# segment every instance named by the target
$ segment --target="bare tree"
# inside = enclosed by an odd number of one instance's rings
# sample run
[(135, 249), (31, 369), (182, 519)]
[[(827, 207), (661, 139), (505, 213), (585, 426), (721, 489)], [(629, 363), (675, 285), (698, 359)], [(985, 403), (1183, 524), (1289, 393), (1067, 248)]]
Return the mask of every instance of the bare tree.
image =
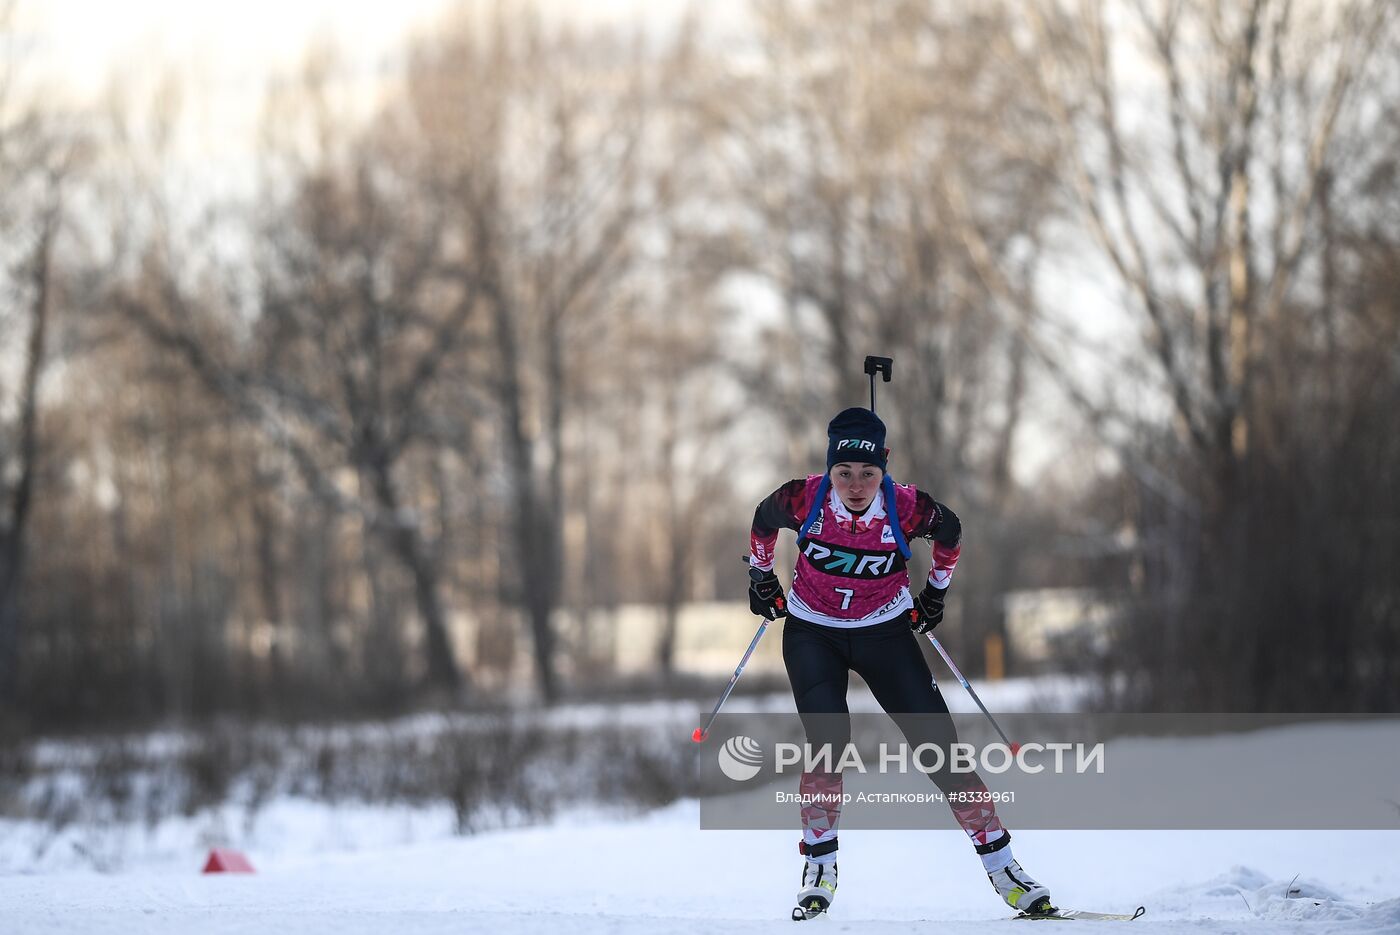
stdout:
[(462, 273), (482, 294), (492, 355), (483, 375), (498, 421), (505, 509), (502, 518), (512, 546), (510, 596), (528, 620), (538, 692), (548, 702), (559, 696), (553, 611), (560, 605), (564, 562), (558, 528), (570, 508), (565, 499), (571, 398), (590, 379), (588, 367), (607, 366), (606, 315), (626, 302), (641, 195), (637, 155), (646, 119), (632, 54), (612, 36), (580, 37), (547, 31), (531, 12), (482, 15), (468, 7), (417, 50), (408, 97), (424, 137), (424, 182), (451, 213), (451, 227), (468, 263)]
[[(1228, 705), (1296, 703), (1297, 689), (1284, 683), (1277, 647), (1309, 640), (1314, 631), (1299, 612), (1306, 600), (1279, 601), (1287, 574), (1270, 546), (1280, 541), (1266, 491), (1310, 459), (1310, 444), (1296, 434), (1300, 418), (1330, 395), (1313, 378), (1315, 333), (1327, 336), (1335, 369), (1337, 324), (1345, 304), (1337, 301), (1335, 217), (1366, 202), (1354, 182), (1345, 190), (1336, 181), (1358, 179), (1389, 158), (1368, 117), (1395, 87), (1384, 76), (1396, 46), (1396, 7), (1386, 2), (1317, 3), (1267, 0), (1238, 4), (1184, 0), (1036, 4), (1029, 22), (1039, 64), (1028, 82), (1060, 141), (1062, 190), (1142, 332), (1151, 374), (1170, 410), (1172, 432), (1165, 437), (1137, 412), (1125, 416), (1134, 433), (1121, 441), (1126, 463), (1142, 483), (1147, 508), (1131, 520), (1147, 549), (1138, 568), (1148, 623), (1165, 630), (1166, 647), (1139, 661), (1160, 676), (1158, 701)], [(1186, 654), (1206, 655), (1220, 664), (1185, 668), (1186, 693), (1166, 691), (1166, 679), (1178, 682)], [(1310, 484), (1314, 508), (1325, 514), (1327, 493)], [(1296, 530), (1283, 536), (1296, 549), (1309, 548)]]
[(19, 594), (26, 548), (26, 541), (40, 451), (38, 419), (40, 382), (49, 359), (48, 334), (54, 291), (54, 242), (61, 211), (56, 201), (43, 210), (35, 243), (23, 273), (28, 282), (16, 291), (24, 296), (27, 331), (21, 379), (16, 398), (17, 425), (0, 439), (6, 446), (0, 450), (0, 475), (10, 481), (4, 487), (4, 510), (0, 517), (0, 699), (12, 701), (19, 643)]
[[(7, 66), (0, 74), (0, 245), (0, 334), (19, 330), (19, 360), (5, 360), (5, 371), (17, 364), (18, 384), (9, 388), (0, 383), (0, 409), (6, 421), (0, 425), (0, 702), (14, 702), (20, 649), (20, 605), (29, 528), (43, 448), (40, 432), (40, 386), (52, 359), (51, 334), (58, 289), (56, 242), (64, 221), (63, 193), (77, 154), (77, 143), (41, 110), (12, 96), (13, 71)], [(0, 4), (0, 35), (15, 12), (12, 2)]]
[[(1250, 400), (1262, 363), (1260, 328), (1277, 330), (1302, 266), (1325, 181), (1338, 156), (1337, 137), (1376, 49), (1387, 41), (1396, 18), (1392, 4), (1357, 1), (1333, 7), (1263, 0), (1240, 4), (1140, 0), (1130, 4), (1085, 3), (1077, 13), (1042, 3), (1032, 19), (1044, 64), (1036, 87), (1058, 130), (1067, 135), (1065, 184), (1095, 243), (1134, 299), (1133, 311), (1141, 315), (1183, 439), (1227, 473), (1250, 445)], [(1155, 97), (1135, 101), (1124, 93), (1123, 58), (1135, 40), (1146, 48)], [(1166, 124), (1158, 128), (1142, 118), (1150, 113)], [(1133, 106), (1148, 108), (1141, 116), (1127, 112)], [(1135, 133), (1125, 127), (1130, 120), (1144, 128)]]
[[(418, 201), (395, 171), (387, 137), (357, 136), (319, 109), (323, 67), (313, 60), (306, 85), (311, 124), (323, 130), (321, 160), (287, 169), (285, 201), (270, 204), (261, 254), (261, 294), (248, 329), (239, 328), (240, 310), (226, 300), (215, 305), (194, 296), (173, 267), (177, 257), (156, 252), (143, 269), (147, 284), (118, 289), (113, 298), (120, 311), (161, 347), (177, 355), (213, 391), (284, 451), (311, 493), (330, 508), (361, 517), (372, 537), (407, 575), (425, 637), (423, 658), (429, 683), (451, 691), (462, 685), (442, 602), (438, 559), (422, 501), (406, 489), (405, 465), (418, 449), (444, 443), (435, 394), (459, 359), (476, 296), (441, 271), (443, 219), (431, 203)], [(354, 484), (343, 483), (341, 472), (348, 470)]]

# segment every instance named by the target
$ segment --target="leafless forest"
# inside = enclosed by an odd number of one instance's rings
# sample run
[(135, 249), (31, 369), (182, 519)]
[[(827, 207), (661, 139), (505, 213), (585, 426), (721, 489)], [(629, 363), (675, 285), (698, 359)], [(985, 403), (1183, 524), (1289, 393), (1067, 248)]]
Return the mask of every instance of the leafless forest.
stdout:
[[(893, 354), (896, 380), (880, 390), (896, 478), (928, 488), (962, 515), (966, 538), (947, 630), (970, 672), (980, 671), (987, 635), (1005, 635), (1005, 597), (1027, 588), (1088, 588), (1114, 609), (1108, 641), (1064, 650), (1060, 665), (1103, 678), (1102, 704), (1149, 710), (1397, 710), (1400, 682), (1400, 7), (1388, 0), (1157, 0), (982, 2), (753, 2), (743, 41), (715, 35), (700, 3), (667, 34), (557, 23), (518, 3), (468, 4), (420, 29), (373, 103), (354, 96), (335, 48), (318, 46), (268, 92), (247, 193), (207, 186), (171, 141), (201, 103), (174, 75), (160, 92), (75, 112), (26, 91), (23, 44), (0, 45), (0, 733), (14, 735), (239, 717), (335, 718), (528, 699), (547, 704), (620, 692), (611, 625), (621, 605), (654, 606), (659, 639), (644, 691), (677, 690), (677, 614), (693, 600), (741, 600), (746, 582), (738, 565), (755, 502), (784, 479), (821, 468), (826, 419), (866, 398), (863, 355)], [(1075, 305), (1087, 289), (1107, 298), (1108, 315)], [(0, 1), (0, 35), (17, 12)]]

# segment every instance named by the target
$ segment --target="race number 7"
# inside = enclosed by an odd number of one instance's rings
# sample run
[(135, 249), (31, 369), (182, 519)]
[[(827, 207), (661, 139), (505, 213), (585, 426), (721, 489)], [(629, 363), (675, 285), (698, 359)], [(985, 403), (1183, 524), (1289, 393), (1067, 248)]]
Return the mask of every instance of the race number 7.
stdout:
[(835, 591), (843, 595), (841, 607), (843, 610), (848, 609), (852, 598), (854, 594), (854, 589), (834, 588)]

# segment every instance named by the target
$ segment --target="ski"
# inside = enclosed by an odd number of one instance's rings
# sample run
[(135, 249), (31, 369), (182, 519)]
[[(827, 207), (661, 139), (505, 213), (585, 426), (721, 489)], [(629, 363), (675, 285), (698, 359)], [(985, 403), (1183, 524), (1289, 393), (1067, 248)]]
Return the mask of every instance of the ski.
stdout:
[(1100, 921), (1132, 921), (1144, 915), (1146, 911), (1145, 907), (1140, 906), (1131, 914), (1102, 913), (1080, 910), (1069, 910), (1053, 909), (1048, 911), (1030, 913), (1024, 912), (1012, 917), (1017, 920), (1057, 920), (1072, 921), (1077, 920)]

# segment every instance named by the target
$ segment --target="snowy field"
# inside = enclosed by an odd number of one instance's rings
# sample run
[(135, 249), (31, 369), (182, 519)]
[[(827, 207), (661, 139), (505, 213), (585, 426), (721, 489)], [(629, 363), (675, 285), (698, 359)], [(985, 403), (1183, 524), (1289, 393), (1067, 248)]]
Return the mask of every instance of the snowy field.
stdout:
[[(792, 832), (699, 832), (697, 803), (689, 801), (625, 820), (594, 815), (564, 825), (450, 837), (450, 816), (387, 811), (381, 814), (285, 802), (264, 811), (249, 836), (255, 875), (200, 875), (196, 842), (174, 840), (118, 873), (73, 870), (0, 876), (0, 933), (152, 933), (293, 932), (303, 935), (403, 932), (494, 932), (507, 933), (784, 932), (800, 866)], [(1077, 923), (1091, 927), (1131, 925), (1137, 933), (1400, 932), (1400, 832), (1258, 832), (1209, 835), (1185, 832), (1041, 832), (1019, 833), (1016, 851), (1027, 868), (1049, 883), (1063, 906), (1122, 912), (1145, 904), (1149, 915), (1133, 923)], [(851, 933), (1019, 933), (1026, 923), (1010, 923), (960, 833), (948, 832), (850, 832), (843, 837), (840, 888), (831, 918), (803, 924)]]
[[(662, 932), (794, 932), (789, 916), (800, 868), (795, 831), (701, 832), (695, 799), (643, 813), (589, 807), (567, 812), (548, 824), (458, 836), (451, 806), (336, 804), (281, 795), (251, 811), (234, 805), (150, 822), (73, 823), (60, 829), (35, 821), (0, 819), (0, 935), (51, 933), (293, 933), (304, 935), (412, 932), (593, 935)], [(1400, 831), (1333, 832), (1043, 831), (1016, 831), (1016, 854), (1028, 871), (1048, 884), (1060, 906), (1118, 913), (1145, 905), (1148, 915), (1132, 923), (1082, 922), (1078, 925), (1147, 933), (1400, 933)], [(822, 931), (902, 933), (1024, 933), (1027, 923), (1011, 921), (959, 831), (847, 831), (842, 837), (840, 888), (830, 918), (800, 924)], [(627, 717), (687, 736), (696, 715), (693, 703), (561, 707), (542, 716), (580, 725)], [(1074, 708), (1075, 684), (1040, 681), (986, 686), (997, 710)], [(225, 843), (244, 849), (258, 871), (251, 875), (200, 875), (207, 848)], [(421, 716), (371, 729), (435, 733), (434, 718)], [(742, 699), (748, 710), (786, 710), (792, 700), (778, 696)], [(64, 758), (74, 751), (52, 746), (43, 755)], [(853, 709), (874, 706), (853, 691)], [(964, 707), (961, 693), (948, 693), (956, 709)]]

